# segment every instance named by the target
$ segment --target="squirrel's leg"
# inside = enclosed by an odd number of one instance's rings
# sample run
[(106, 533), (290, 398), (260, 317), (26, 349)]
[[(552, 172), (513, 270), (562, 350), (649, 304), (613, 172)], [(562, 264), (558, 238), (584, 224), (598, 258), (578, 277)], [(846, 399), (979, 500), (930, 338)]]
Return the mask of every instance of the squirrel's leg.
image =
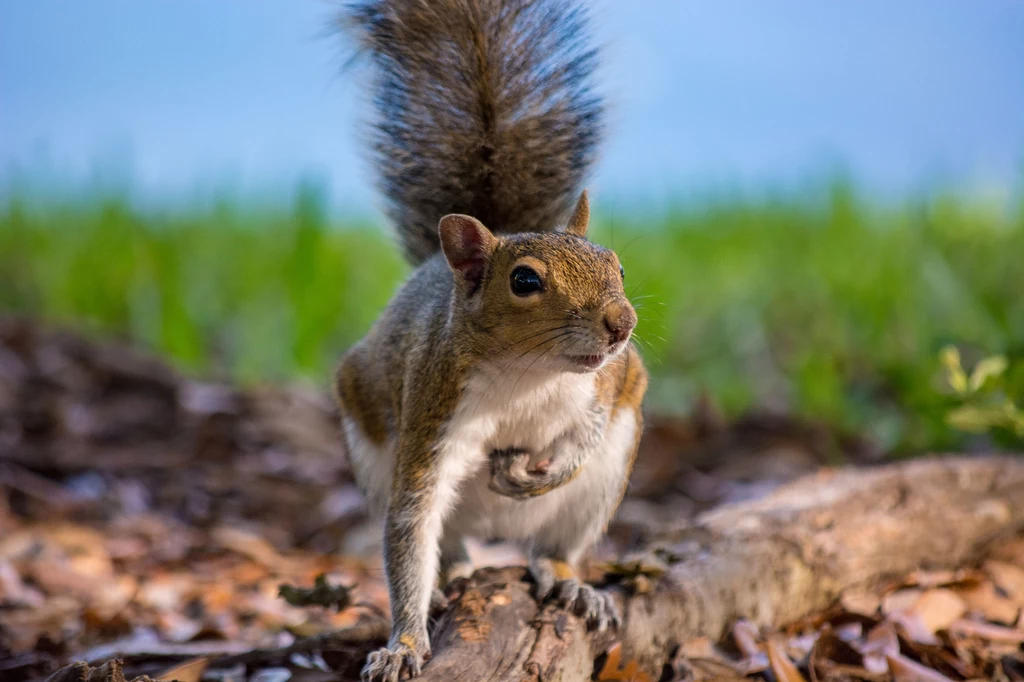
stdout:
[(594, 544), (604, 531), (608, 520), (619, 501), (611, 494), (606, 494), (608, 483), (616, 480), (617, 476), (595, 481), (593, 467), (600, 463), (592, 460), (588, 466), (589, 477), (581, 480), (578, 489), (572, 493), (566, 503), (574, 508), (574, 514), (564, 515), (536, 532), (529, 547), (529, 569), (536, 585), (536, 596), (539, 602), (554, 602), (586, 619), (588, 626), (601, 630), (619, 625), (620, 617), (615, 602), (607, 591), (599, 590), (580, 579), (575, 570), (586, 550)]
[(392, 631), (388, 646), (370, 654), (361, 676), (365, 682), (381, 682), (400, 679), (405, 674), (411, 677), (419, 675), (424, 661), (430, 658), (430, 647), (427, 629), (429, 606), (439, 567), (439, 544), (444, 516), (468, 467), (446, 466), (443, 453), (428, 442), (418, 447), (401, 444), (385, 521), (384, 538), (384, 555), (392, 617)]
[(444, 532), (440, 544), (440, 567), (437, 585), (431, 594), (430, 609), (432, 613), (446, 608), (449, 601), (444, 589), (455, 579), (470, 577), (473, 572), (473, 566), (461, 535), (447, 527)]
[(619, 627), (620, 617), (616, 604), (607, 591), (597, 589), (580, 580), (573, 569), (585, 551), (595, 543), (604, 532), (625, 491), (630, 470), (638, 448), (643, 421), (638, 405), (632, 415), (632, 423), (622, 422), (631, 428), (613, 432), (612, 437), (602, 433), (602, 442), (598, 447), (602, 452), (590, 458), (585, 476), (571, 489), (566, 489), (566, 499), (562, 502), (574, 513), (561, 515), (535, 533), (529, 549), (531, 574), (536, 584), (538, 601), (554, 601), (572, 609), (576, 614), (586, 618), (589, 625), (596, 628)]
[(440, 544), (440, 566), (439, 581), (442, 588), (453, 580), (460, 578), (468, 578), (473, 572), (473, 565), (467, 550), (462, 536), (451, 529), (445, 529)]

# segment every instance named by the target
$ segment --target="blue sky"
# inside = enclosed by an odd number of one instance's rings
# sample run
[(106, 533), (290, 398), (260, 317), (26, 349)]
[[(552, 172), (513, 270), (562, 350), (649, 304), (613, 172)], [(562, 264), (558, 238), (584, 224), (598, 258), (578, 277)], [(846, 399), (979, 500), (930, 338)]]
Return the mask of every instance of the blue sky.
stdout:
[[(938, 185), (952, 185), (986, 193), (1024, 186), (1024, 3), (1013, 0), (931, 0), (822, 2), (818, 0), (605, 0), (595, 3), (597, 32), (604, 46), (604, 89), (612, 103), (610, 137), (592, 185), (605, 196), (661, 199), (692, 191), (799, 186), (838, 164), (879, 196), (896, 196)], [(350, 76), (340, 74), (341, 46), (324, 31), (336, 3), (325, 0), (35, 0), (0, 3), (0, 181), (18, 171), (76, 183), (117, 170), (149, 197), (193, 196), (201, 188), (228, 187), (242, 194), (267, 196), (311, 173), (328, 184), (334, 205), (360, 207), (374, 201), (371, 177), (361, 155), (358, 128), (364, 95)]]

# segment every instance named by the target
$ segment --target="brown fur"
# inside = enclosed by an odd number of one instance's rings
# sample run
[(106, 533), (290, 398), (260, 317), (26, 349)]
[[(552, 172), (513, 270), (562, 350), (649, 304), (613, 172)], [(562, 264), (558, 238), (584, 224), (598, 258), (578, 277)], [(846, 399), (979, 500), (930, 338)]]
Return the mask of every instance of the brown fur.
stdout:
[(602, 130), (603, 103), (592, 87), (597, 52), (586, 44), (587, 12), (574, 0), (364, 0), (353, 4), (340, 23), (353, 32), (375, 67), (376, 117), (373, 126), (373, 156), (389, 211), (410, 262), (420, 263), (438, 250), (437, 222), (444, 214), (463, 213), (476, 217), (498, 233), (550, 231), (565, 218), (595, 157)]
[[(420, 266), (362, 342), (349, 351), (337, 372), (335, 391), (343, 411), (376, 444), (386, 441), (389, 425), (398, 439), (398, 459), (392, 484), (385, 535), (385, 554), (390, 582), (404, 580), (401, 567), (417, 562), (420, 550), (406, 543), (416, 518), (425, 511), (438, 469), (436, 444), (453, 414), (467, 377), (480, 363), (511, 360), (526, 354), (538, 358), (573, 348), (563, 335), (568, 324), (600, 331), (609, 310), (631, 317), (630, 328), (636, 317), (624, 296), (617, 255), (578, 236), (559, 232), (492, 236), (486, 246), (486, 262), (478, 282), (469, 282), (439, 254)], [(633, 463), (642, 420), (640, 409), (647, 376), (635, 349), (629, 346), (596, 375), (598, 406), (613, 416), (620, 410), (634, 411), (638, 433), (629, 465)], [(393, 609), (399, 644), (415, 640), (414, 650), (429, 651), (424, 627), (415, 625), (423, 618), (412, 599), (395, 599)], [(525, 299), (515, 296), (508, 286), (513, 269), (525, 263), (543, 275), (545, 291)], [(555, 483), (542, 485), (529, 494), (542, 494), (573, 479), (579, 471), (572, 471)], [(624, 493), (628, 477), (621, 484)]]
[[(334, 390), (344, 417), (367, 442), (397, 454), (388, 490), (380, 490), (381, 481), (357, 479), (375, 503), (386, 508), (384, 546), (394, 628), (388, 647), (371, 655), (362, 676), (373, 681), (417, 675), (429, 652), (424, 587), (438, 543), (442, 548), (441, 573), (467, 560), (460, 538), (439, 538), (436, 526), (444, 472), (445, 434), (474, 372), (485, 364), (555, 362), (558, 371), (587, 372), (588, 359), (622, 347), (637, 318), (624, 293), (617, 255), (586, 240), (589, 206), (584, 193), (564, 223), (596, 154), (604, 105), (591, 89), (596, 52), (586, 44), (586, 11), (574, 0), (361, 0), (350, 6), (342, 22), (356, 32), (360, 44), (376, 68), (374, 154), (389, 211), (409, 261), (418, 266), (364, 339), (347, 352), (335, 375)], [(639, 433), (646, 376), (638, 355), (629, 344), (595, 375), (596, 399), (574, 438), (575, 455), (541, 473), (494, 465), (491, 482), (509, 497), (541, 495), (574, 479), (606, 433), (611, 417), (623, 410), (633, 411)], [(542, 597), (559, 584), (562, 598), (579, 603), (601, 623), (616, 622), (610, 599), (575, 581), (564, 559), (576, 549), (552, 547), (531, 555), (531, 569)], [(543, 291), (517, 297), (509, 286), (512, 271), (526, 265), (541, 275)], [(347, 448), (355, 464), (370, 454), (350, 441)]]

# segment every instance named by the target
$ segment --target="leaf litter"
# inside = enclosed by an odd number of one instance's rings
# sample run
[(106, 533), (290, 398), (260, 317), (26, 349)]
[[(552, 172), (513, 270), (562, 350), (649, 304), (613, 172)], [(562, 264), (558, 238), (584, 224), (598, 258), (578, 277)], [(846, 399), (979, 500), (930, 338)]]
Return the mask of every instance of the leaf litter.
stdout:
[[(171, 682), (271, 682), (357, 679), (364, 656), (387, 637), (387, 600), (376, 532), (348, 470), (330, 400), (319, 390), (299, 386), (240, 388), (190, 379), (136, 349), (48, 329), (26, 320), (0, 320), (0, 679), (64, 682)], [(725, 641), (684, 641), (664, 669), (662, 680), (760, 679), (771, 680), (1024, 680), (1024, 538), (1008, 539), (979, 565), (952, 571), (921, 571), (840, 595), (834, 608), (778, 631), (764, 631), (742, 620)], [(822, 437), (822, 427), (758, 414), (728, 425), (706, 404), (691, 417), (653, 416), (627, 498), (592, 566), (594, 571), (641, 591), (665, 569), (658, 562), (616, 561), (652, 533), (663, 532), (718, 504), (752, 498), (827, 463), (840, 442), (849, 461), (866, 461), (878, 456), (853, 437)], [(615, 646), (598, 661), (595, 680), (639, 680), (649, 678)], [(517, 558), (508, 548), (482, 543), (471, 548), (477, 564), (501, 564)]]

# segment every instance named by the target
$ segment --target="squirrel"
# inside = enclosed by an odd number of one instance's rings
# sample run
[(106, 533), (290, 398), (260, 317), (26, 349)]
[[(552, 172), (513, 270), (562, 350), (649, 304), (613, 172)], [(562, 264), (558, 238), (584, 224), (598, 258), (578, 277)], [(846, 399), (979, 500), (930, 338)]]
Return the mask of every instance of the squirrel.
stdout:
[(438, 585), (473, 572), (463, 537), (500, 537), (525, 544), (537, 598), (571, 608), (596, 629), (619, 625), (611, 596), (579, 580), (572, 567), (601, 536), (625, 492), (643, 425), (641, 407), (648, 376), (630, 338), (638, 318), (623, 289), (624, 274), (616, 253), (586, 239), (590, 210), (582, 183), (597, 154), (604, 104), (592, 88), (597, 52), (587, 45), (587, 16), (575, 0), (362, 0), (348, 7), (342, 21), (354, 34), (375, 72), (373, 150), (389, 215), (414, 270), (366, 336), (345, 354), (335, 374), (333, 386), (354, 477), (384, 526), (384, 562), (393, 619), (388, 645), (370, 655), (361, 677), (372, 682), (417, 676), (431, 653), (427, 627), (430, 604)]

